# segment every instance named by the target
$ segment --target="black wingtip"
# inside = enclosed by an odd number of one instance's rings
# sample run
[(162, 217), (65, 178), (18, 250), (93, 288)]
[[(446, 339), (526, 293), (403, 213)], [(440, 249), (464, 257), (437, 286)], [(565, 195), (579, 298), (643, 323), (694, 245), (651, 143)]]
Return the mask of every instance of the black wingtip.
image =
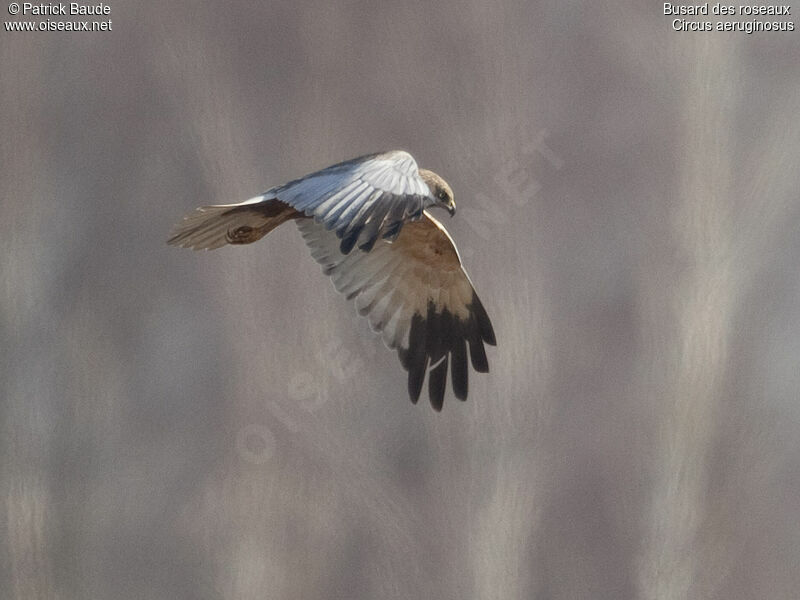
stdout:
[(396, 221), (385, 227), (384, 232), (381, 237), (386, 240), (390, 242), (394, 242), (398, 237), (403, 225), (402, 221)]
[(476, 372), (486, 373), (490, 370), (484, 344), (495, 344), (495, 336), (490, 320), (478, 297), (474, 295), (469, 307), (469, 315), (462, 319), (445, 307), (439, 312), (434, 302), (429, 301), (425, 313), (415, 313), (411, 320), (407, 346), (397, 348), (401, 364), (408, 372), (409, 395), (414, 404), (418, 401), (426, 374), (428, 378), (428, 389), (431, 405), (437, 412), (442, 410), (447, 386), (448, 370), (454, 396), (461, 401), (467, 400), (469, 389), (469, 369), (470, 363)]
[(409, 351), (401, 346), (397, 348), (398, 357), (404, 370), (409, 370)]
[(416, 369), (413, 368), (409, 369), (408, 382), (408, 390), (410, 399), (413, 404), (417, 403), (420, 396), (425, 374), (425, 369)]
[(482, 341), (478, 339), (469, 339), (469, 345), (470, 355), (473, 368), (478, 372), (487, 373), (489, 369), (488, 361)]
[(448, 360), (446, 355), (437, 366), (430, 371), (428, 376), (429, 380), (429, 396), (431, 405), (435, 411), (439, 412), (442, 410), (446, 386), (448, 367)]
[(463, 339), (459, 339), (455, 343), (451, 352), (451, 377), (454, 394), (458, 400), (466, 401), (468, 393), (468, 370), (466, 344)]
[(348, 231), (341, 236), (342, 238), (340, 245), (340, 251), (345, 255), (349, 254), (352, 250), (356, 243), (363, 228), (363, 224), (362, 226), (357, 226)]
[(358, 248), (362, 251), (366, 252), (370, 252), (378, 239), (378, 235), (374, 235), (359, 245)]
[(408, 349), (400, 353), (401, 362), (408, 371), (408, 387), (409, 395), (413, 403), (416, 403), (420, 395), (428, 362), (428, 358), (425, 352), (426, 336), (426, 332), (423, 319), (420, 314), (415, 314), (412, 319), (409, 337), (409, 344)]
[(494, 330), (490, 319), (485, 309), (476, 293), (473, 291), (471, 303), (471, 307), (475, 315), (480, 335), (484, 342), (495, 347), (496, 343), (496, 339)]

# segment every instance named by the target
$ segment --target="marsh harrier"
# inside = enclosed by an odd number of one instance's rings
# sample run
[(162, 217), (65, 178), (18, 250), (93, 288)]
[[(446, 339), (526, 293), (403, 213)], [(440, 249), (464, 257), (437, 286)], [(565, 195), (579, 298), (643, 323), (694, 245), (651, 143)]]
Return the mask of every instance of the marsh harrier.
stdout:
[(354, 301), (359, 314), (366, 316), (373, 331), (380, 333), (386, 346), (397, 351), (402, 365), (408, 372), (408, 389), (412, 402), (417, 402), (427, 372), (430, 403), (437, 412), (442, 409), (449, 366), (454, 395), (464, 401), (468, 393), (468, 357), (476, 372), (489, 372), (484, 344), (496, 345), (492, 324), (466, 273), (454, 243), (442, 224), (430, 215), (427, 208), (441, 207), (452, 215), (456, 212), (451, 188), (438, 174), (419, 168), (413, 157), (405, 151), (391, 151), (352, 159), (276, 187), (242, 203), (201, 207), (183, 219), (167, 243), (195, 249), (215, 249), (228, 244), (250, 244), (285, 222), (294, 220), (313, 256), (338, 291)]

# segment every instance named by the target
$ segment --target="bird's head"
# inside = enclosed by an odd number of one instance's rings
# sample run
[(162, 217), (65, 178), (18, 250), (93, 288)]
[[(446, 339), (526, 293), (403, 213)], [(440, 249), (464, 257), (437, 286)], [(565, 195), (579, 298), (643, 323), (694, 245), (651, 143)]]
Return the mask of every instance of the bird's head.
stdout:
[(428, 186), (430, 190), (432, 198), (434, 199), (433, 206), (438, 206), (447, 210), (451, 217), (455, 214), (456, 206), (452, 190), (445, 180), (431, 171), (424, 169), (419, 169), (420, 176)]

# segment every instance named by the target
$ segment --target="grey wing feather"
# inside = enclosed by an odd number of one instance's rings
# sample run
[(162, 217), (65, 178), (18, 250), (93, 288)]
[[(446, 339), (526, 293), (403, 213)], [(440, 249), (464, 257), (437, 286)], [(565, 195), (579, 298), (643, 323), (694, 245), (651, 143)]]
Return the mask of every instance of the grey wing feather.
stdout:
[(355, 245), (368, 252), (380, 237), (391, 240), (396, 239), (404, 222), (420, 219), (423, 209), (433, 202), (429, 187), (420, 176), (416, 162), (411, 155), (403, 151), (393, 151), (385, 153), (369, 155), (338, 164), (270, 190), (264, 195), (277, 198), (322, 224), (329, 230), (334, 230), (341, 241), (340, 250), (347, 255)]

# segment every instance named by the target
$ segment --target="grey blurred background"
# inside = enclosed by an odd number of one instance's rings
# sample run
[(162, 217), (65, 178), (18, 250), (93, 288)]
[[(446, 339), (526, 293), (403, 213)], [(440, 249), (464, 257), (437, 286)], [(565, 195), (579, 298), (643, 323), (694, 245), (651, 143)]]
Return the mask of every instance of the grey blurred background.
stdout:
[[(0, 348), (0, 597), (20, 599), (482, 598), (601, 599), (652, 598), (797, 599), (800, 582), (800, 38), (797, 33), (677, 33), (659, 3), (620, 2), (386, 3), (330, 0), (323, 2), (114, 2), (107, 33), (0, 33)], [(322, 276), (291, 224), (254, 245), (198, 254), (164, 244), (172, 225), (197, 205), (242, 201), (270, 186), (354, 155), (401, 147), (452, 183), (460, 209), (447, 223), (498, 332), (489, 375), (473, 377), (468, 403), (447, 399), (442, 413), (408, 402), (401, 365)]]

